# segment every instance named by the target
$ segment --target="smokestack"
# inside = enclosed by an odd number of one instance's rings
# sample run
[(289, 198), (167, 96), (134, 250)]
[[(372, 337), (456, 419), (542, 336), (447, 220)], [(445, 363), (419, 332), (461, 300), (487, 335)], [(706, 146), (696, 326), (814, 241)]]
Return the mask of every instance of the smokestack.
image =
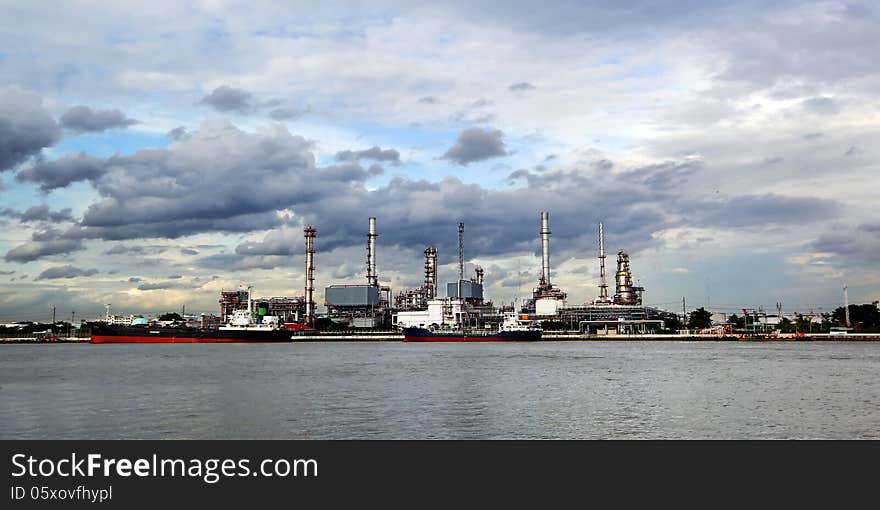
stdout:
[(374, 286), (378, 286), (378, 276), (376, 270), (375, 247), (375, 240), (378, 235), (376, 232), (376, 217), (369, 217), (369, 225), (367, 251), (367, 275), (368, 285)]
[(306, 306), (305, 315), (306, 323), (312, 323), (314, 319), (315, 306), (314, 301), (314, 239), (316, 235), (316, 229), (311, 226), (307, 226), (304, 230), (306, 242), (306, 271), (305, 302)]
[(433, 246), (429, 246), (425, 251), (425, 279), (426, 299), (434, 299), (436, 295), (437, 269), (437, 249)]
[(464, 224), (460, 222), (458, 226), (459, 246), (459, 280), (462, 280), (464, 277), (464, 259), (463, 246)]
[(542, 284), (548, 286), (550, 285), (550, 265), (549, 242), (549, 237), (550, 233), (549, 226), (549, 212), (542, 212), (541, 215), (541, 232), (540, 230), (542, 246)]
[(610, 303), (608, 296), (605, 267), (605, 260), (606, 258), (604, 240), (604, 232), (603, 223), (599, 222), (599, 250), (600, 272), (600, 281), (599, 286), (600, 292), (598, 302), (604, 304)]

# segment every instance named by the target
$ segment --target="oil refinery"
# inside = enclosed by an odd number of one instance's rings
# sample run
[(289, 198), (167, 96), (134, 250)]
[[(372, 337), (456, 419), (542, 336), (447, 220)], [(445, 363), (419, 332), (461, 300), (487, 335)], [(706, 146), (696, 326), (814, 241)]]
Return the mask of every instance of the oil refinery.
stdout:
[(378, 241), (377, 219), (369, 216), (366, 233), (365, 283), (330, 284), (324, 288), (324, 312), (319, 314), (315, 294), (316, 241), (318, 229), (310, 225), (304, 226), (305, 252), (305, 279), (302, 296), (255, 297), (252, 287), (220, 292), (220, 317), (203, 318), (198, 329), (185, 325), (177, 330), (163, 330), (162, 335), (145, 335), (131, 323), (116, 325), (108, 319), (100, 328), (102, 341), (182, 341), (200, 342), (259, 341), (261, 330), (274, 342), (286, 336), (316, 334), (320, 331), (399, 331), (409, 341), (540, 340), (542, 331), (561, 331), (591, 336), (648, 334), (664, 330), (667, 322), (678, 318), (674, 313), (647, 306), (642, 303), (644, 288), (633, 284), (629, 255), (623, 250), (618, 251), (613, 293), (610, 297), (607, 281), (604, 224), (598, 223), (598, 252), (599, 272), (597, 297), (587, 303), (569, 303), (567, 292), (554, 282), (551, 273), (550, 214), (544, 210), (540, 215), (537, 233), (541, 249), (541, 267), (537, 284), (525, 303), (497, 306), (485, 297), (484, 288), (485, 270), (475, 265), (471, 276), (465, 273), (465, 223), (458, 223), (458, 259), (456, 279), (445, 283), (445, 296), (441, 296), (438, 274), (438, 249), (434, 244), (424, 247), (424, 280), (420, 286), (393, 294), (390, 286), (381, 283), (378, 271)]
[[(550, 214), (544, 210), (540, 215), (538, 233), (541, 249), (541, 269), (537, 284), (530, 296), (521, 306), (497, 306), (484, 295), (485, 270), (479, 266), (474, 266), (472, 275), (465, 274), (465, 223), (458, 223), (458, 255), (457, 278), (445, 284), (445, 296), (440, 295), (441, 284), (438, 275), (438, 250), (435, 244), (424, 247), (424, 278), (421, 286), (400, 291), (394, 296), (390, 286), (381, 284), (377, 268), (377, 241), (379, 237), (376, 217), (370, 217), (367, 224), (365, 282), (361, 284), (330, 284), (324, 288), (325, 314), (317, 316), (314, 292), (315, 241), (317, 229), (308, 225), (304, 230), (306, 245), (306, 280), (303, 297), (278, 297), (252, 300), (258, 322), (263, 315), (280, 317), (282, 321), (314, 325), (317, 317), (339, 329), (386, 330), (414, 327), (441, 329), (497, 329), (503, 324), (505, 312), (517, 312), (520, 321), (541, 325), (546, 329), (573, 331), (591, 335), (640, 334), (654, 333), (663, 329), (666, 322), (677, 317), (674, 313), (643, 305), (644, 287), (634, 285), (629, 254), (624, 250), (617, 251), (614, 292), (610, 295), (606, 277), (605, 231), (603, 223), (598, 224), (598, 252), (599, 274), (597, 297), (588, 303), (569, 303), (567, 293), (551, 279)], [(246, 289), (221, 294), (221, 321), (248, 302)]]

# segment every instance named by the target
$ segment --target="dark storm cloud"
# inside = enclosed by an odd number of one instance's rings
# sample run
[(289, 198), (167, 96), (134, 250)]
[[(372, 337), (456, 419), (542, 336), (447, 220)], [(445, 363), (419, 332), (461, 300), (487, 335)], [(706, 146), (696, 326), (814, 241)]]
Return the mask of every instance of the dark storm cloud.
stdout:
[(536, 88), (535, 86), (527, 82), (521, 82), (519, 83), (513, 84), (508, 87), (508, 91), (518, 92), (532, 90)]
[(843, 225), (837, 225), (835, 229), (821, 234), (806, 246), (808, 250), (825, 254), (829, 254), (832, 256), (828, 262), (839, 267), (859, 267), (874, 268), (880, 261), (880, 224), (862, 224), (854, 228)]
[(401, 163), (400, 159), (400, 155), (398, 151), (394, 149), (382, 149), (378, 146), (374, 146), (368, 149), (357, 151), (348, 150), (337, 152), (335, 157), (337, 161), (355, 162), (362, 159), (367, 159), (388, 162), (394, 165), (398, 165)]
[(59, 211), (51, 211), (48, 206), (44, 204), (45, 205), (32, 206), (23, 212), (20, 219), (22, 222), (43, 221), (47, 221), (55, 223), (74, 220), (73, 219), (70, 208), (65, 208)]
[(256, 106), (253, 95), (249, 92), (245, 90), (224, 85), (216, 88), (202, 99), (201, 103), (208, 105), (222, 112), (233, 112), (243, 114), (251, 113), (256, 110)]
[(166, 238), (173, 239), (197, 233), (212, 232), (247, 232), (274, 227), (282, 223), (277, 215), (273, 212), (237, 215), (227, 218), (179, 219), (172, 221), (148, 221), (147, 211), (141, 211), (145, 221), (128, 223), (123, 219), (109, 226), (79, 224), (71, 228), (64, 233), (64, 237), (70, 239), (90, 239), (123, 240), (147, 238)]
[[(612, 161), (600, 160), (570, 168), (513, 172), (526, 186), (494, 191), (450, 176), (438, 182), (393, 177), (388, 184), (369, 191), (363, 184), (373, 171), (352, 163), (316, 168), (310, 143), (277, 125), (248, 134), (227, 123), (211, 121), (187, 138), (166, 148), (143, 150), (129, 156), (115, 156), (105, 161), (106, 172), (91, 181), (101, 198), (89, 206), (80, 223), (61, 234), (56, 230), (33, 242), (129, 239), (156, 237), (171, 238), (207, 232), (267, 232), (261, 240), (240, 242), (235, 253), (211, 255), (190, 261), (200, 267), (230, 271), (290, 266), (303, 251), (302, 223), (318, 226), (318, 249), (323, 252), (363, 245), (368, 216), (378, 216), (381, 250), (397, 247), (395, 253), (410, 253), (416, 258), (426, 245), (437, 244), (443, 263), (455, 261), (457, 221), (466, 222), (466, 249), (468, 258), (536, 250), (539, 211), (551, 210), (555, 249), (561, 254), (592, 253), (595, 249), (595, 223), (606, 219), (609, 246), (624, 247), (633, 252), (658, 244), (656, 231), (679, 226), (731, 225), (760, 226), (774, 221), (788, 224), (817, 221), (817, 215), (836, 215), (836, 205), (827, 201), (748, 195), (722, 200), (682, 198), (681, 188), (704, 168), (699, 161), (669, 162), (621, 170)], [(488, 153), (506, 152), (503, 147), (476, 153), (465, 135), (455, 156), (469, 162)], [(289, 208), (298, 220), (293, 225), (276, 211)], [(501, 142), (501, 133), (488, 131), (489, 142)], [(738, 211), (744, 204), (756, 213)], [(808, 201), (819, 213), (810, 213)]]
[(36, 260), (46, 256), (64, 254), (84, 249), (82, 241), (77, 239), (70, 239), (62, 238), (61, 232), (51, 228), (46, 230), (33, 232), (31, 240), (19, 245), (7, 252), (4, 258), (7, 262), (15, 262), (24, 263)]
[(157, 245), (128, 245), (119, 243), (103, 252), (106, 254), (111, 255), (150, 255), (162, 253), (167, 250), (167, 246)]
[(45, 270), (38, 275), (34, 280), (59, 279), (69, 279), (84, 276), (91, 276), (100, 272), (96, 269), (90, 269), (84, 270), (71, 265), (65, 265), (63, 266), (53, 267)]
[[(71, 239), (98, 238), (119, 240), (152, 237), (174, 238), (195, 233), (212, 231), (243, 232), (272, 228), (282, 223), (275, 211), (295, 204), (301, 206), (321, 201), (326, 196), (346, 195), (361, 190), (364, 180), (382, 171), (378, 165), (367, 169), (352, 163), (317, 169), (308, 140), (290, 134), (283, 126), (276, 125), (253, 134), (246, 133), (225, 122), (211, 120), (189, 137), (167, 148), (142, 150), (129, 156), (113, 156), (98, 166), (109, 170), (91, 181), (102, 198), (88, 207), (81, 222), (64, 235)], [(380, 151), (379, 157), (393, 156), (387, 151)]]
[(77, 155), (69, 155), (49, 162), (41, 161), (20, 171), (16, 174), (16, 179), (22, 182), (32, 182), (38, 184), (43, 191), (50, 191), (58, 188), (62, 188), (74, 182), (98, 179), (105, 171), (106, 161), (81, 152)]
[(31, 157), (40, 154), (41, 150), (55, 144), (61, 137), (61, 131), (54, 119), (42, 106), (42, 99), (34, 94), (13, 90), (0, 91), (0, 172), (11, 169)]
[(109, 110), (93, 110), (89, 107), (84, 105), (79, 105), (73, 107), (62, 115), (60, 119), (60, 124), (65, 128), (78, 132), (102, 132), (109, 129), (119, 128), (123, 128), (140, 123), (137, 120), (128, 118), (124, 113), (117, 109)]
[(59, 211), (51, 211), (48, 205), (42, 205), (32, 206), (23, 212), (7, 208), (0, 211), (0, 216), (3, 216), (17, 219), (23, 223), (39, 221), (45, 221), (55, 223), (73, 220), (70, 208), (65, 208)]
[(183, 139), (187, 136), (187, 131), (185, 126), (179, 126), (167, 132), (166, 135), (169, 139), (176, 141)]
[(496, 157), (504, 156), (508, 154), (503, 138), (504, 134), (499, 130), (476, 128), (470, 128), (461, 132), (456, 142), (441, 158), (463, 165)]

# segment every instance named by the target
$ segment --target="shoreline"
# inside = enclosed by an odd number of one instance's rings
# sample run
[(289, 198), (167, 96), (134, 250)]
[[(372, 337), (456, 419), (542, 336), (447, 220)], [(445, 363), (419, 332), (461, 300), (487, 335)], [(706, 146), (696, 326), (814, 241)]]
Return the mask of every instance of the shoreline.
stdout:
[[(827, 333), (821, 333), (798, 337), (792, 335), (780, 336), (705, 335), (692, 334), (682, 335), (672, 334), (668, 335), (658, 334), (630, 335), (592, 335), (557, 333), (546, 333), (541, 340), (535, 342), (550, 341), (623, 342), (656, 341), (687, 342), (699, 341), (742, 342), (811, 342), (815, 341), (880, 342), (880, 333), (855, 333), (844, 335), (834, 335)], [(403, 334), (384, 333), (368, 334), (326, 334), (294, 336), (289, 343), (310, 342), (334, 342), (347, 341), (370, 342), (403, 342)], [(90, 344), (90, 337), (62, 337), (53, 340), (37, 339), (30, 337), (16, 337), (12, 338), (0, 338), (0, 344)]]

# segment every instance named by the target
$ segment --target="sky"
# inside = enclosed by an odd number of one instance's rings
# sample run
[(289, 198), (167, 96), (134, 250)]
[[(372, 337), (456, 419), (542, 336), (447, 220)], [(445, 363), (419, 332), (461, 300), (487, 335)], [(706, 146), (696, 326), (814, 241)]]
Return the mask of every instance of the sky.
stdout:
[(330, 283), (365, 283), (367, 218), (377, 216), (379, 281), (396, 292), (421, 285), (424, 248), (438, 247), (440, 282), (457, 278), (457, 224), (464, 222), (467, 272), (484, 267), (487, 296), (497, 303), (527, 298), (540, 276), (540, 211), (551, 214), (551, 280), (568, 293), (569, 304), (585, 303), (598, 296), (597, 223), (604, 222), (610, 274), (617, 250), (626, 250), (647, 304), (680, 311), (682, 301), (728, 314), (744, 308), (829, 311), (842, 304), (845, 284), (852, 304), (880, 299), (880, 180), (877, 173), (880, 142), (880, 8), (873, 2), (664, 1), (236, 2), (23, 2), (0, 0), (0, 317), (0, 321), (49, 319), (53, 305), (60, 318), (96, 316), (109, 302), (114, 313), (217, 312), (218, 292), (252, 284), (258, 296), (302, 296), (304, 284), (304, 225), (317, 227), (316, 283), (319, 302)]

